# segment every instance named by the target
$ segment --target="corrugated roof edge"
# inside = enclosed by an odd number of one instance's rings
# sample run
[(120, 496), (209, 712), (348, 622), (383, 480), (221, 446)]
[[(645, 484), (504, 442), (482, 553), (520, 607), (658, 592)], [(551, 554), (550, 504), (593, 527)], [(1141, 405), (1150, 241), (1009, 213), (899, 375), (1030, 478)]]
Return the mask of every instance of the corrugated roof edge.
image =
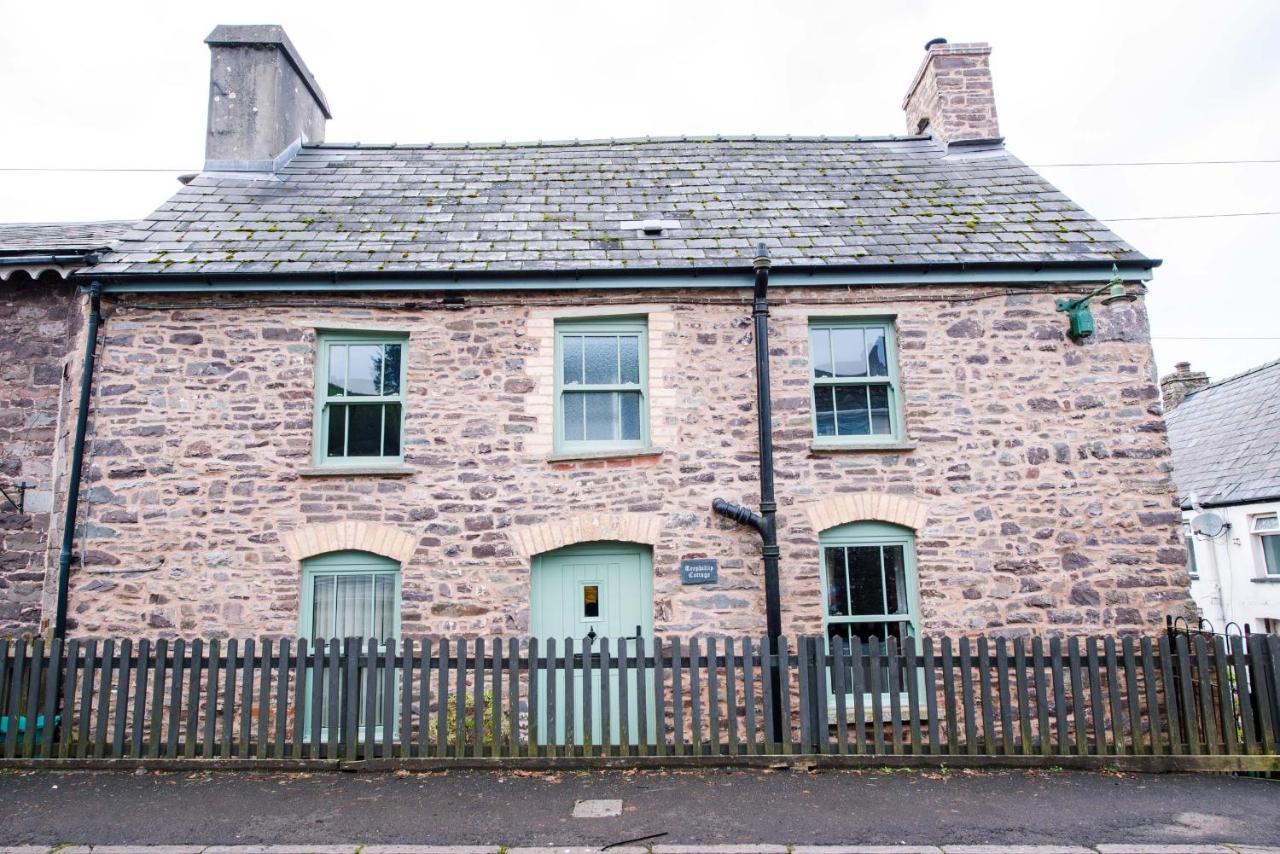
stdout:
[(747, 135), (696, 135), (550, 140), (425, 143), (385, 143), (339, 142), (305, 143), (303, 149), (407, 150), (551, 147), (657, 144), (667, 144), (675, 142), (791, 142), (802, 143), (825, 142), (866, 142), (871, 143), (932, 141), (932, 136), (924, 135), (839, 136)]

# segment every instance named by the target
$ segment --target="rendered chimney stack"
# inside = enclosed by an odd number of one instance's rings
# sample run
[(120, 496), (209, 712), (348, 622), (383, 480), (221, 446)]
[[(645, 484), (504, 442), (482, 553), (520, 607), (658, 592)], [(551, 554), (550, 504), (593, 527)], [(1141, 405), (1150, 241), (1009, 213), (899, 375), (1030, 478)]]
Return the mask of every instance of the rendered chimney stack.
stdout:
[(324, 138), (326, 120), (332, 117), (324, 95), (281, 26), (274, 25), (217, 26), (205, 40), (212, 52), (205, 171), (274, 171), (290, 159), (298, 142), (321, 142)]
[(1175, 372), (1167, 375), (1160, 380), (1161, 393), (1165, 413), (1169, 412), (1179, 405), (1188, 395), (1208, 385), (1209, 378), (1206, 372), (1192, 372), (1190, 363), (1184, 361), (1175, 364)]
[(985, 43), (948, 44), (944, 39), (934, 39), (926, 45), (926, 55), (903, 102), (908, 134), (928, 133), (948, 148), (957, 143), (1001, 142), (989, 62), (991, 47)]

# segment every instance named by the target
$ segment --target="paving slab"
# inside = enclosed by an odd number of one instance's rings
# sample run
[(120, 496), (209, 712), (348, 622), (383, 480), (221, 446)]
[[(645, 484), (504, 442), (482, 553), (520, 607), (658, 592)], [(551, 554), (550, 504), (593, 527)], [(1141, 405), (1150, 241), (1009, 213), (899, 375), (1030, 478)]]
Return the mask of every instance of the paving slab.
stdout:
[(1094, 847), (1101, 854), (1229, 854), (1232, 850), (1224, 845), (1202, 844), (1158, 844), (1154, 843), (1110, 844), (1104, 843)]
[(873, 845), (869, 846), (851, 845), (837, 845), (833, 846), (792, 846), (792, 854), (943, 854), (943, 849), (937, 846), (899, 845)]
[(1039, 845), (949, 845), (945, 844), (941, 847), (946, 854), (1094, 854), (1094, 849), (1083, 846)]
[(621, 799), (589, 799), (576, 801), (571, 814), (575, 818), (585, 819), (596, 818), (606, 818), (620, 816), (622, 812), (623, 803)]

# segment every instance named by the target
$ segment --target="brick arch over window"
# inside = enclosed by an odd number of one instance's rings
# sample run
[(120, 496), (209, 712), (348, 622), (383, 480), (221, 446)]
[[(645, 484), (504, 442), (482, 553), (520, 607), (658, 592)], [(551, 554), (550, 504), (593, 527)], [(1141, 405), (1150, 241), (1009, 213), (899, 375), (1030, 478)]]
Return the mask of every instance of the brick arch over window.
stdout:
[(928, 505), (909, 496), (880, 493), (860, 493), (835, 496), (807, 505), (805, 509), (814, 532), (820, 532), (845, 524), (862, 521), (879, 521), (892, 523), (915, 530), (923, 528), (928, 516)]
[(662, 526), (662, 518), (655, 514), (637, 513), (594, 513), (569, 517), (542, 524), (513, 529), (508, 536), (515, 552), (525, 558), (573, 544), (600, 541), (618, 541), (656, 545)]
[(338, 522), (329, 524), (313, 525), (283, 533), (281, 540), (291, 558), (296, 561), (336, 551), (361, 551), (384, 556), (405, 564), (411, 559), (416, 547), (416, 538), (411, 534), (388, 525), (370, 522)]

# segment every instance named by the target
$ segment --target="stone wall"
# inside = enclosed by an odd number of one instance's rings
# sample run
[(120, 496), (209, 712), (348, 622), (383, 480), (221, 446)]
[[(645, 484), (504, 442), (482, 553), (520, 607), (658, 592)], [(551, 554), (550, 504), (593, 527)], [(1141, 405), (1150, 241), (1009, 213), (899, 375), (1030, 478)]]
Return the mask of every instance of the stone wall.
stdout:
[[(752, 335), (747, 291), (472, 294), (460, 311), (420, 296), (132, 296), (108, 304), (99, 363), (85, 497), (84, 567), (72, 576), (72, 618), (75, 634), (290, 635), (298, 630), (300, 558), (352, 543), (403, 559), (403, 633), (513, 634), (528, 629), (529, 554), (584, 539), (625, 539), (653, 544), (656, 630), (662, 634), (763, 631), (763, 603), (758, 537), (711, 514), (713, 496), (754, 506), (758, 500)], [(819, 630), (822, 608), (816, 527), (861, 518), (895, 519), (916, 527), (923, 628), (927, 632), (1012, 634), (1150, 629), (1188, 605), (1186, 574), (1142, 301), (1097, 310), (1099, 334), (1082, 346), (1069, 342), (1053, 299), (1082, 289), (935, 288), (776, 289), (771, 331), (784, 623), (789, 632)], [(584, 306), (596, 313), (650, 314), (651, 425), (658, 453), (604, 460), (550, 460), (551, 319), (579, 314)], [(406, 476), (310, 477), (316, 328), (395, 330), (409, 334)], [(807, 318), (822, 314), (896, 316), (909, 449), (820, 453), (811, 449)], [(680, 558), (719, 557), (720, 583), (705, 588), (679, 585)]]
[(0, 285), (0, 485), (16, 500), (18, 482), (29, 483), (22, 515), (0, 496), (0, 636), (33, 633), (39, 629), (42, 590), (52, 538), (57, 538), (53, 481), (58, 460), (60, 411), (65, 404), (63, 376), (65, 355), (73, 348), (72, 338), (79, 324), (73, 287), (55, 275), (34, 281), (24, 273), (15, 273)]

